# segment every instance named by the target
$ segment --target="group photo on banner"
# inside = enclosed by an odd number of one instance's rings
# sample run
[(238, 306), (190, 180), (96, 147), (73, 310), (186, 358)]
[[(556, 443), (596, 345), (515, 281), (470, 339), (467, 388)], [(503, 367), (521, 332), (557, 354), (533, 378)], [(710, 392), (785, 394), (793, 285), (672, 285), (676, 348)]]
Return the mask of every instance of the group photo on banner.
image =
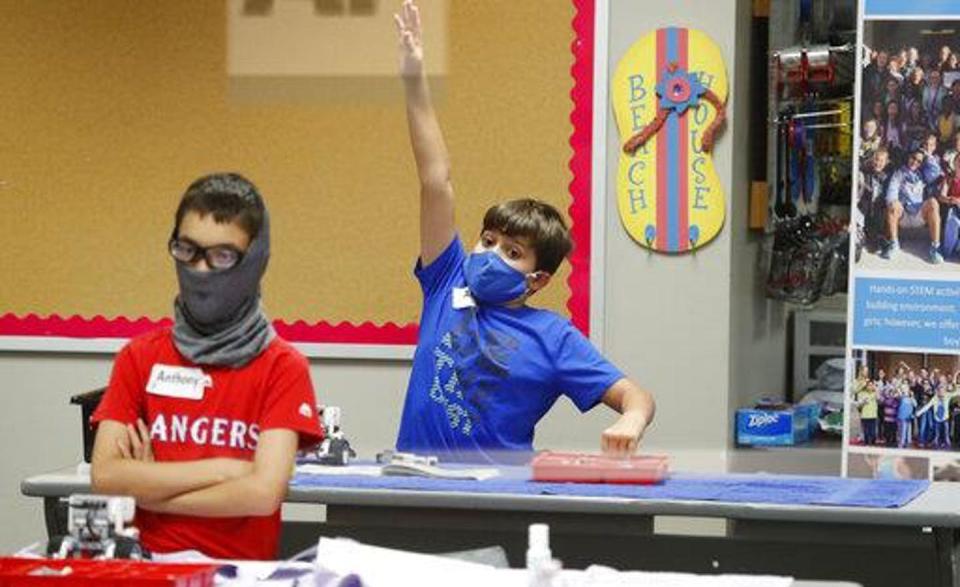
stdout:
[(849, 325), (844, 444), (844, 473), (855, 477), (960, 480), (960, 259), (960, 19), (960, 15), (922, 11), (923, 2), (903, 16), (889, 3), (864, 0), (861, 7), (856, 100), (856, 135), (857, 169), (852, 207), (853, 257), (848, 321)]

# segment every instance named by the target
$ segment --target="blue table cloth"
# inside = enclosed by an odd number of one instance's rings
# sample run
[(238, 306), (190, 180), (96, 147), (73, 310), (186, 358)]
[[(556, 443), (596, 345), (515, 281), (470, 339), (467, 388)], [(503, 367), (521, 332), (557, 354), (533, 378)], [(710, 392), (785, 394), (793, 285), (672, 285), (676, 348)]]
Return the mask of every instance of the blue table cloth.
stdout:
[(589, 497), (628, 498), (640, 500), (677, 500), (746, 503), (891, 508), (902, 507), (925, 491), (929, 484), (927, 480), (880, 480), (831, 477), (757, 474), (698, 475), (694, 474), (673, 474), (662, 483), (654, 485), (631, 485), (537, 482), (531, 481), (529, 468), (524, 467), (500, 467), (501, 476), (483, 481), (384, 476), (296, 474), (291, 483), (294, 487), (344, 488), (521, 495), (547, 495)]

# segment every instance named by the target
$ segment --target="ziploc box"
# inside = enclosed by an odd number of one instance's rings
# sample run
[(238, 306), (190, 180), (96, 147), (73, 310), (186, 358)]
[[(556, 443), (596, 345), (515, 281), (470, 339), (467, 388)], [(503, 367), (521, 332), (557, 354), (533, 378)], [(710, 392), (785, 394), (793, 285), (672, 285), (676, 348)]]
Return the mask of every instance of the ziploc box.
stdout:
[(809, 410), (798, 406), (781, 409), (739, 409), (736, 413), (736, 443), (742, 445), (771, 446), (788, 446), (808, 441), (810, 437)]
[(807, 420), (807, 435), (803, 437), (803, 441), (810, 441), (819, 429), (819, 419), (821, 412), (821, 403), (803, 403), (794, 405), (794, 411), (798, 413), (802, 412), (802, 416)]

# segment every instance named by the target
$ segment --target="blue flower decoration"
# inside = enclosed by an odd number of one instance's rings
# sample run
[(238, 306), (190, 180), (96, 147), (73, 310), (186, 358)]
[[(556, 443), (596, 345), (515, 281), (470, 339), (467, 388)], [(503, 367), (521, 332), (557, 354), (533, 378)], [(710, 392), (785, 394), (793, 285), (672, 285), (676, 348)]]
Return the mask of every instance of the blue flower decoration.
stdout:
[(683, 114), (688, 107), (696, 106), (701, 96), (706, 92), (706, 88), (699, 82), (696, 75), (679, 68), (668, 69), (664, 73), (660, 82), (656, 86), (656, 92), (661, 101), (660, 107), (674, 110), (678, 115)]

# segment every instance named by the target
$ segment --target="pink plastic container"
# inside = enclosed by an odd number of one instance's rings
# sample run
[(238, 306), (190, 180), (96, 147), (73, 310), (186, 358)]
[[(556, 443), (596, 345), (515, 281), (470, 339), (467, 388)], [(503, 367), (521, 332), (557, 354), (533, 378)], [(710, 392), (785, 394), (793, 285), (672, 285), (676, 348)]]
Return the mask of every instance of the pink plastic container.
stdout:
[(537, 454), (531, 462), (534, 481), (592, 483), (631, 484), (653, 484), (662, 482), (668, 473), (668, 460), (666, 456), (644, 455), (625, 457), (617, 457), (585, 453), (561, 452), (546, 451)]

